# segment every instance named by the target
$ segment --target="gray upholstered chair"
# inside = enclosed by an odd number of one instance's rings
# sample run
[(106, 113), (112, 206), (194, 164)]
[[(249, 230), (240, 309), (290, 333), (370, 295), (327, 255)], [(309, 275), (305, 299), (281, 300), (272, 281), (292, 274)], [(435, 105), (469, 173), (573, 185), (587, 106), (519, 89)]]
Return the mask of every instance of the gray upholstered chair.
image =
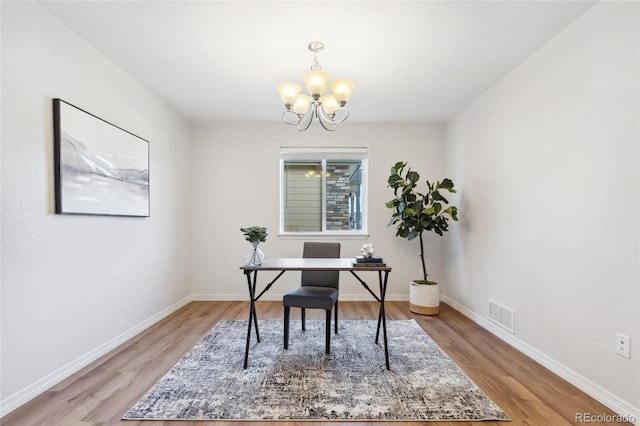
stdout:
[[(288, 350), (290, 307), (301, 307), (302, 330), (305, 330), (305, 309), (324, 309), (326, 313), (326, 353), (330, 354), (331, 318), (331, 311), (335, 308), (335, 333), (338, 333), (338, 305), (339, 283), (339, 271), (301, 271), (301, 287), (285, 294), (283, 298), (284, 312), (284, 348)], [(340, 258), (340, 243), (314, 242), (304, 242), (303, 258)]]

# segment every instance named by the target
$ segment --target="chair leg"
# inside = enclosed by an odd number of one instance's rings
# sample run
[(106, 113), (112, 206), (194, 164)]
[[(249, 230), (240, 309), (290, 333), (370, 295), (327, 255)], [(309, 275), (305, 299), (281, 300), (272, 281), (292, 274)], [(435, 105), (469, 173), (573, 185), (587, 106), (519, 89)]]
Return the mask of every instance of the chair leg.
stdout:
[(290, 311), (290, 307), (285, 305), (284, 310), (284, 349), (288, 349), (289, 335), (289, 327)]
[(335, 320), (334, 318), (335, 323), (334, 326), (336, 335), (338, 332), (338, 302), (337, 300), (334, 308), (335, 310)]
[(331, 326), (331, 310), (326, 310), (326, 351), (325, 349), (326, 354), (330, 354), (330, 346)]
[(302, 330), (306, 330), (305, 323), (305, 308), (301, 308), (301, 318)]

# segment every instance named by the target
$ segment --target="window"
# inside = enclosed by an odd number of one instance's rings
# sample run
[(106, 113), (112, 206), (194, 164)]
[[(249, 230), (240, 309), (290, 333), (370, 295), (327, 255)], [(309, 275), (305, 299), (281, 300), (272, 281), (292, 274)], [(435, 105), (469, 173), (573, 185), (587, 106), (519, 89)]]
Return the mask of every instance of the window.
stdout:
[(281, 234), (366, 234), (366, 182), (367, 148), (281, 148), (280, 158), (281, 192), (280, 228)]

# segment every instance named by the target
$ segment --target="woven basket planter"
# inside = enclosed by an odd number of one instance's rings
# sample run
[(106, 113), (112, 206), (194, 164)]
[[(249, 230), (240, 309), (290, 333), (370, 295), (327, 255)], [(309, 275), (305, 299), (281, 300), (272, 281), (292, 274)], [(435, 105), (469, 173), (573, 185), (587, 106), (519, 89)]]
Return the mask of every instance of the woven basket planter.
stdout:
[(423, 315), (437, 315), (439, 312), (439, 284), (434, 282), (427, 284), (418, 284), (413, 281), (410, 284), (410, 303), (409, 307), (411, 312)]

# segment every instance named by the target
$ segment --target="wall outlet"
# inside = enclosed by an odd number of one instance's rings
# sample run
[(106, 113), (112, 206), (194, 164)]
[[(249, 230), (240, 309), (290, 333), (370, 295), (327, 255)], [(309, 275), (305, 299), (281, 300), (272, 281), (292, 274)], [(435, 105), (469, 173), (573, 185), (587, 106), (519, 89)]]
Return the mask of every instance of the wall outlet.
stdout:
[(621, 333), (616, 333), (616, 352), (617, 354), (626, 358), (630, 358), (630, 337)]

